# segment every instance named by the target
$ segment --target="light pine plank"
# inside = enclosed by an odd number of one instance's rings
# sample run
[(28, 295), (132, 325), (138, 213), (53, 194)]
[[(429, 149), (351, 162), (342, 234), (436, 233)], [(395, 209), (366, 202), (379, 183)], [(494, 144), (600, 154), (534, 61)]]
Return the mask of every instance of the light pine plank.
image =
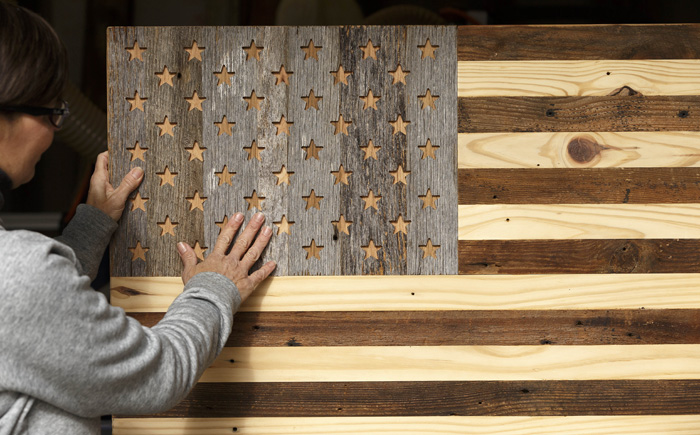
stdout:
[(458, 97), (509, 96), (605, 96), (622, 87), (627, 86), (644, 95), (695, 95), (700, 84), (700, 77), (697, 73), (700, 63), (698, 59), (685, 60), (578, 60), (550, 61), (506, 61), (494, 62), (490, 61), (458, 62)]
[(554, 132), (537, 132), (535, 133), (463, 133), (458, 135), (458, 167), (463, 168), (576, 168), (599, 167), (695, 167), (700, 166), (700, 132)]
[[(241, 307), (241, 311), (352, 311), (424, 310), (593, 309), (631, 309), (700, 308), (700, 294), (698, 287), (699, 274), (573, 274), (569, 275), (486, 275), (454, 276), (380, 276), (276, 277), (267, 279)], [(163, 312), (182, 290), (181, 279), (168, 277), (152, 278), (113, 277), (111, 283), (111, 303), (130, 312)]]

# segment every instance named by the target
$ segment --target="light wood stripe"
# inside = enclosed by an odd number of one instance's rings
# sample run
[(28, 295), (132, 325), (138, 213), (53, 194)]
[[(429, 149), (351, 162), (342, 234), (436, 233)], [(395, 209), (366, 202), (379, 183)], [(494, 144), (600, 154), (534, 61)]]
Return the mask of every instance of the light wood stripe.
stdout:
[(622, 87), (627, 86), (644, 95), (696, 95), (700, 86), (700, 59), (688, 59), (686, 60), (580, 60), (544, 61), (458, 61), (458, 97), (513, 96), (605, 96)]

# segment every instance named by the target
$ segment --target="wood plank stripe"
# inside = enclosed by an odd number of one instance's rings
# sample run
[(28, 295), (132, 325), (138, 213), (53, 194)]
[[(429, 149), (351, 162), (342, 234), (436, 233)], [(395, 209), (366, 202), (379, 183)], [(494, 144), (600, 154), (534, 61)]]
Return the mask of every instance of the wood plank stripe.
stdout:
[(687, 59), (700, 58), (700, 27), (696, 24), (668, 24), (664, 25), (615, 25), (513, 26), (458, 26), (457, 31), (457, 55), (459, 61), (492, 60), (561, 60), (644, 59)]
[[(666, 344), (700, 344), (700, 310), (646, 310), (534, 310), (530, 311), (472, 310), (459, 311), (319, 312), (280, 312), (268, 313), (242, 312), (236, 314), (233, 329), (226, 344), (230, 347), (341, 346), (445, 346), (468, 345), (617, 345)], [(163, 313), (133, 313), (133, 317), (147, 327), (153, 326), (163, 317)]]
[[(266, 280), (241, 307), (241, 311), (265, 312), (288, 311), (389, 311), (450, 310), (625, 309), (645, 309), (700, 308), (699, 275), (691, 273), (673, 274), (636, 274), (504, 275), (390, 276), (273, 277)], [(170, 304), (182, 291), (181, 278), (173, 277), (139, 278), (113, 277), (111, 283), (111, 303), (130, 312), (165, 312)]]

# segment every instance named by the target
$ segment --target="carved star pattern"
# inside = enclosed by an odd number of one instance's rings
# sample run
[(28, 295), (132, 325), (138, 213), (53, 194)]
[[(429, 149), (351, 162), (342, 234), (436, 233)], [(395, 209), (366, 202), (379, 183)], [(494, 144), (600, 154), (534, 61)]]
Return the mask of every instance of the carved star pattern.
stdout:
[(306, 155), (305, 160), (310, 160), (308, 159), (314, 158), (318, 160), (320, 160), (318, 153), (324, 148), (315, 144), (313, 138), (312, 140), (311, 138), (310, 143), (307, 147), (302, 148), (306, 151)]
[(160, 129), (159, 136), (162, 136), (166, 134), (171, 135), (169, 136), (174, 137), (174, 133), (173, 130), (177, 123), (172, 123), (169, 121), (167, 116), (165, 116), (164, 121), (160, 123), (156, 122), (156, 126)]
[(407, 185), (407, 183), (406, 176), (410, 174), (410, 171), (404, 171), (401, 165), (399, 165), (396, 171), (390, 172), (390, 174), (394, 177), (394, 181), (393, 184), (402, 183), (406, 185)]
[(311, 244), (307, 246), (303, 246), (303, 248), (307, 253), (306, 259), (308, 260), (312, 257), (316, 258), (316, 259), (320, 260), (320, 253), (324, 246), (317, 246), (315, 243), (315, 239), (312, 239)]
[(422, 159), (426, 159), (428, 157), (432, 157), (430, 158), (436, 159), (435, 152), (439, 146), (435, 145), (432, 144), (429, 138), (428, 138), (426, 142), (426, 145), (417, 147), (422, 150)]
[(148, 98), (141, 98), (138, 93), (138, 91), (135, 91), (134, 96), (133, 98), (126, 98), (126, 99), (130, 104), (130, 111), (139, 110), (140, 110), (144, 113), (144, 105), (143, 107), (144, 102), (148, 100)]
[(246, 111), (251, 110), (249, 109), (254, 108), (258, 110), (261, 110), (260, 104), (264, 99), (264, 97), (258, 97), (255, 92), (255, 90), (252, 90), (251, 95), (247, 97), (243, 97), (243, 101), (244, 99), (248, 105)]
[(133, 46), (129, 48), (125, 48), (129, 54), (129, 61), (135, 60), (135, 59), (139, 60), (143, 62), (142, 54), (148, 48), (144, 47), (140, 47), (137, 41), (135, 41)]
[(372, 158), (376, 160), (378, 160), (377, 153), (381, 148), (381, 146), (376, 146), (374, 145), (372, 140), (370, 139), (367, 146), (363, 147), (359, 147), (365, 152), (364, 160), (366, 160), (371, 157)]
[(320, 103), (323, 98), (322, 96), (315, 96), (313, 89), (311, 89), (308, 96), (302, 97), (301, 98), (304, 102), (305, 100), (306, 105), (305, 106), (305, 110), (312, 108), (319, 110), (318, 104)]
[(194, 60), (195, 59), (201, 61), (202, 61), (202, 57), (201, 56), (203, 52), (205, 49), (205, 47), (199, 47), (196, 41), (193, 41), (192, 46), (188, 47), (185, 48), (185, 50), (189, 55), (188, 61)]
[(260, 147), (258, 146), (256, 141), (254, 139), (250, 147), (244, 147), (244, 149), (248, 154), (248, 160), (250, 160), (254, 158), (258, 160), (259, 161), (261, 161), (261, 151), (265, 149), (264, 147)]
[(206, 99), (206, 97), (201, 97), (198, 95), (196, 89), (193, 93), (192, 97), (184, 99), (189, 103), (189, 111), (196, 109), (200, 111), (203, 111), (202, 104)]
[(204, 261), (204, 254), (208, 248), (206, 247), (202, 247), (199, 243), (199, 241), (196, 241), (193, 250), (199, 260)]
[(132, 205), (131, 211), (135, 211), (135, 210), (139, 209), (145, 212), (146, 211), (145, 207), (145, 203), (150, 199), (148, 198), (142, 198), (139, 192), (137, 192), (135, 197), (131, 199)]
[(434, 45), (432, 45), (429, 38), (427, 38), (426, 43), (423, 45), (419, 45), (418, 48), (420, 48), (421, 52), (422, 52), (421, 57), (421, 59), (426, 59), (424, 58), (429, 57), (435, 59), (435, 50), (440, 46)]
[(224, 115), (221, 122), (214, 122), (214, 125), (218, 127), (219, 128), (218, 135), (219, 136), (225, 134), (229, 136), (232, 136), (232, 127), (237, 123), (233, 122), (229, 122), (226, 117), (225, 115)]
[(283, 215), (280, 221), (274, 222), (273, 222), (278, 228), (277, 236), (283, 233), (290, 235), (291, 235), (291, 227), (295, 222), (291, 221), (291, 222), (287, 219), (286, 215)]
[(294, 72), (289, 72), (285, 69), (284, 65), (281, 65), (279, 70), (271, 73), (276, 77), (276, 81), (275, 85), (279, 85), (282, 83), (289, 85), (289, 78), (293, 73)]
[(331, 173), (334, 177), (335, 175), (335, 180), (334, 185), (340, 183), (347, 185), (349, 185), (349, 181), (348, 178), (352, 173), (352, 171), (346, 171), (343, 166), (342, 163), (337, 171), (332, 171)]
[(218, 185), (220, 186), (225, 183), (232, 186), (232, 177), (237, 173), (233, 172), (229, 172), (226, 164), (224, 166), (221, 172), (215, 172), (215, 175), (219, 178), (219, 182)]
[(393, 79), (392, 84), (395, 84), (402, 83), (406, 86), (406, 78), (410, 71), (404, 71), (399, 63), (394, 71), (389, 71), (389, 74), (392, 75)]
[(370, 190), (367, 196), (363, 196), (361, 197), (365, 203), (364, 209), (362, 210), (366, 210), (371, 207), (375, 209), (376, 210), (378, 210), (378, 204), (379, 200), (383, 197), (379, 196), (375, 196), (375, 195), (371, 189)]
[(305, 55), (304, 60), (311, 58), (318, 60), (318, 52), (323, 48), (320, 46), (315, 46), (313, 40), (310, 40), (308, 45), (307, 46), (303, 46), (300, 48), (304, 51)]
[(168, 184), (174, 187), (174, 179), (176, 175), (177, 177), (178, 172), (171, 172), (167, 165), (163, 172), (157, 173), (156, 173), (161, 179), (160, 186), (165, 186), (163, 185)]
[(254, 41), (255, 40), (251, 40), (251, 44), (247, 47), (243, 47), (243, 49), (246, 53), (246, 61), (252, 58), (254, 58), (259, 61), (260, 61), (260, 52), (265, 48), (263, 47), (257, 47)]
[(421, 103), (421, 109), (431, 108), (436, 111), (435, 101), (440, 97), (438, 96), (433, 96), (430, 91), (430, 89), (427, 89), (425, 94), (421, 96), (418, 96), (418, 99)]
[(380, 45), (374, 46), (372, 43), (371, 39), (367, 41), (369, 42), (364, 46), (360, 46), (360, 48), (363, 52), (363, 55), (362, 60), (370, 58), (377, 60), (377, 57), (376, 52), (380, 49)]
[(431, 239), (428, 239), (427, 243), (426, 245), (422, 245), (418, 246), (423, 250), (423, 259), (430, 257), (437, 259), (437, 255), (436, 251), (440, 248), (440, 245), (433, 245)]
[(200, 147), (199, 142), (195, 141), (194, 140), (193, 147), (184, 149), (190, 154), (189, 161), (192, 161), (196, 159), (203, 162), (203, 153), (206, 149), (207, 148)]
[(169, 86), (174, 87), (172, 79), (177, 75), (174, 73), (170, 73), (167, 66), (164, 66), (163, 71), (161, 72), (156, 72), (155, 74), (159, 79), (159, 86), (162, 86), (166, 84), (171, 85)]
[(145, 248), (141, 245), (140, 241), (137, 241), (136, 246), (133, 248), (128, 248), (129, 250), (132, 254), (132, 261), (136, 261), (138, 259), (142, 259), (145, 263), (146, 259), (146, 254), (149, 250), (149, 248)]
[(219, 232), (220, 233), (228, 223), (229, 220), (227, 215), (225, 215), (222, 221), (216, 222), (215, 223), (219, 228), (220, 229)]
[(218, 83), (217, 81), (217, 86), (224, 85), (232, 86), (231, 79), (235, 74), (235, 72), (229, 72), (227, 69), (226, 65), (222, 65), (221, 71), (220, 72), (216, 72), (212, 73), (217, 77)]
[(437, 205), (436, 203), (437, 199), (441, 196), (437, 195), (433, 195), (429, 187), (426, 194), (418, 197), (423, 201), (423, 209), (429, 207), (434, 208), (432, 209), (437, 209)]
[(401, 115), (397, 115), (397, 119), (394, 121), (389, 121), (393, 128), (393, 134), (404, 133), (402, 134), (407, 135), (406, 128), (410, 123), (410, 121), (404, 121)]
[(352, 74), (352, 71), (350, 71), (346, 72), (343, 66), (339, 65), (338, 69), (335, 71), (331, 71), (331, 73), (334, 77), (334, 85), (340, 83), (344, 83), (342, 84), (348, 85), (347, 77)]
[(167, 234), (171, 234), (169, 235), (175, 236), (174, 229), (178, 226), (177, 222), (173, 223), (168, 215), (166, 218), (164, 222), (159, 222), (158, 225), (161, 229), (161, 236), (165, 236)]
[(381, 248), (381, 246), (376, 246), (373, 240), (370, 240), (368, 245), (367, 246), (363, 246), (362, 248), (365, 252), (365, 256), (364, 260), (367, 260), (371, 258), (379, 259), (378, 254), (378, 252)]
[(277, 178), (277, 185), (279, 185), (285, 183), (290, 186), (290, 177), (295, 173), (287, 171), (286, 167), (283, 165), (280, 170), (281, 171), (273, 173)]
[(186, 198), (189, 203), (190, 201), (190, 211), (194, 211), (195, 209), (199, 209), (200, 211), (204, 211), (203, 207), (204, 203), (207, 199), (207, 197), (200, 197), (199, 192), (195, 191), (194, 197), (190, 197)]
[(148, 151), (148, 148), (141, 148), (139, 143), (137, 140), (133, 148), (127, 148), (128, 151), (132, 154), (130, 162), (139, 159), (145, 162), (144, 154)]
[(391, 223), (394, 227), (394, 232), (393, 234), (401, 233), (403, 234), (407, 234), (408, 226), (408, 225), (412, 221), (408, 221), (404, 220), (403, 216), (401, 215), (400, 214), (396, 221), (391, 221)]
[(261, 202), (266, 198), (264, 197), (259, 197), (255, 189), (250, 197), (244, 197), (244, 198), (248, 204), (248, 210), (255, 208), (259, 210), (262, 210)]
[(304, 210), (308, 210), (311, 208), (315, 208), (319, 210), (320, 210), (320, 201), (324, 198), (321, 196), (316, 196), (315, 191), (312, 189), (309, 196), (303, 197), (303, 198), (306, 202), (306, 209)]
[(289, 128), (295, 123), (291, 122), (288, 122), (283, 114), (279, 122), (273, 122), (273, 123), (277, 128), (277, 135), (282, 135), (280, 134), (284, 133), (288, 135), (291, 135)]
[(331, 121), (331, 123), (335, 128), (334, 135), (340, 134), (341, 133), (345, 135), (349, 135), (347, 128), (352, 124), (352, 121), (345, 121), (341, 113), (338, 120), (336, 121)]
[(375, 110), (377, 110), (376, 102), (382, 97), (378, 96), (374, 96), (374, 95), (371, 89), (369, 89), (367, 95), (358, 97), (364, 102), (364, 105), (363, 110), (367, 110), (368, 108), (372, 108)]
[(352, 223), (352, 221), (347, 221), (343, 215), (341, 213), (339, 220), (335, 221), (332, 221), (332, 223), (336, 228), (339, 233), (344, 233), (348, 235), (349, 235), (349, 227)]

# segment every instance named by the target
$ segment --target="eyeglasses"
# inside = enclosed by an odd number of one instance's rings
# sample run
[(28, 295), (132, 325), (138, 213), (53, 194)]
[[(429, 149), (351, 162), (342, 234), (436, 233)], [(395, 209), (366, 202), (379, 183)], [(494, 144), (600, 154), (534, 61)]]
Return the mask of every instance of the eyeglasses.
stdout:
[(70, 113), (68, 103), (62, 99), (60, 108), (51, 108), (31, 106), (0, 106), (0, 111), (17, 112), (24, 113), (35, 116), (41, 116), (48, 115), (49, 120), (54, 127), (60, 129)]

